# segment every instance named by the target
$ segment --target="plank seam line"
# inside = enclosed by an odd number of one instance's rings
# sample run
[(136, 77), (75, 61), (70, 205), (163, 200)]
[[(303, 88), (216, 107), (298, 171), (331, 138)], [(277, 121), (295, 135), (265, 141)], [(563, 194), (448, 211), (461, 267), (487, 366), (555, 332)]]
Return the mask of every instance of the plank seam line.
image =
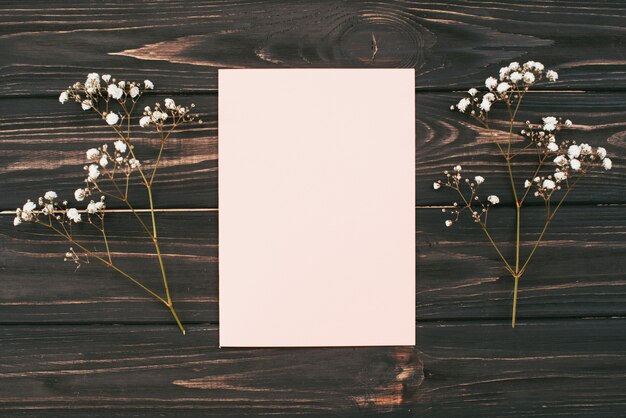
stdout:
[[(93, 326), (172, 326), (176, 327), (172, 322), (162, 321), (84, 321), (86, 322), (56, 321), (41, 322), (33, 321), (21, 321), (9, 322), (1, 321), (0, 327), (19, 326), (76, 326), (80, 327)], [(475, 317), (471, 318), (463, 317), (451, 317), (420, 319), (416, 319), (415, 326), (442, 323), (460, 323), (458, 324), (472, 323), (495, 324), (500, 323), (510, 325), (510, 317), (501, 316), (503, 317)], [(520, 326), (524, 326), (524, 322), (549, 322), (566, 321), (589, 320), (622, 320), (626, 319), (626, 315), (622, 314), (615, 315), (572, 315), (545, 317), (540, 316), (532, 317), (520, 318)], [(184, 325), (189, 326), (206, 326), (219, 327), (219, 322), (211, 321), (183, 321)]]
[[(626, 92), (626, 87), (619, 87), (615, 88), (604, 88), (570, 89), (535, 89), (529, 93), (618, 93), (622, 93)], [(155, 91), (151, 93), (152, 96), (165, 95), (194, 96), (214, 96), (218, 95), (218, 90), (190, 91), (183, 91), (165, 90), (163, 91)], [(58, 94), (54, 93), (44, 94), (0, 94), (0, 100), (21, 99), (58, 99)], [(471, 86), (465, 87), (459, 86), (452, 88), (425, 88), (415, 87), (415, 93), (465, 93)]]
[[(219, 208), (156, 208), (155, 212), (162, 213), (193, 212), (219, 212)], [(625, 206), (626, 203), (618, 202), (614, 203), (573, 202), (563, 205), (567, 207), (589, 206), (602, 207), (618, 207)], [(430, 209), (451, 209), (455, 206), (449, 205), (435, 205), (417, 205), (413, 208), (417, 210)], [(106, 213), (132, 213), (131, 209), (106, 209)], [(0, 216), (15, 216), (15, 209), (11, 210), (4, 210), (0, 211)], [(146, 209), (135, 209), (136, 212), (141, 213), (149, 213), (150, 209), (144, 208)], [(510, 204), (511, 205), (501, 205), (500, 208), (514, 208), (514, 205)], [(536, 205), (529, 205), (526, 207), (543, 207), (543, 205), (538, 204)], [(81, 210), (80, 212), (85, 212), (85, 210)]]

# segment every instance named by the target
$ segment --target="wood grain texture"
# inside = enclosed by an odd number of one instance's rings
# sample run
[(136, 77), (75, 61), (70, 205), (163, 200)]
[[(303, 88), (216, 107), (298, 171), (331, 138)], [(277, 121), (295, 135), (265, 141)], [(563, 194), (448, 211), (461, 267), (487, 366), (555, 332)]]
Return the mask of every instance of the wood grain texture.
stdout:
[(413, 347), (308, 349), (218, 349), (218, 332), (215, 326), (190, 326), (186, 337), (165, 332), (162, 326), (119, 326), (66, 327), (60, 326), (17, 326), (0, 328), (0, 339), (3, 349), (0, 355), (0, 382), (13, 388), (0, 394), (0, 407), (4, 412), (17, 416), (33, 414), (75, 416), (98, 414), (109, 416), (237, 416), (247, 415), (318, 416), (350, 416), (408, 410), (411, 406), (403, 402), (414, 397), (423, 379), (422, 366)]
[[(55, 98), (0, 99), (0, 209), (11, 210), (23, 204), (26, 198), (35, 199), (53, 185), (58, 194), (70, 197), (84, 179), (85, 149), (116, 140), (115, 134), (96, 114), (86, 113), (73, 104), (60, 105)], [(479, 128), (466, 116), (449, 110), (449, 105), (457, 101), (460, 95), (453, 93), (421, 93), (416, 95), (416, 205), (451, 204), (456, 198), (451, 192), (432, 190), (432, 181), (442, 177), (443, 171), (461, 163), (470, 175), (483, 175), (488, 181), (483, 187), (484, 193), (500, 195), (502, 204), (511, 204), (512, 197), (505, 167), (491, 138), (485, 130)], [(529, 111), (522, 111), (518, 119), (538, 122), (542, 116), (556, 114), (573, 120), (575, 124), (571, 130), (563, 131), (561, 137), (606, 147), (614, 162), (614, 169), (608, 173), (597, 169), (567, 198), (572, 203), (626, 203), (626, 167), (623, 163), (626, 146), (626, 97), (620, 93), (599, 93), (547, 92), (530, 95), (527, 102)], [(156, 206), (163, 208), (217, 208), (218, 143), (217, 134), (217, 98), (213, 96), (176, 96), (179, 103), (195, 103), (204, 123), (185, 126), (171, 137), (155, 188)], [(140, 159), (147, 168), (154, 160), (158, 150), (158, 141), (150, 132), (137, 127), (135, 142)], [(516, 171), (519, 186), (533, 172), (535, 159), (530, 156), (516, 160)], [(146, 193), (140, 187), (133, 196), (138, 207), (148, 207)], [(504, 118), (501, 111), (494, 111), (493, 118), (497, 128)], [(158, 95), (144, 101), (161, 100), (165, 97)], [(109, 207), (122, 207), (118, 202), (110, 201)], [(530, 203), (540, 204), (536, 199), (529, 199)], [(383, 137), (379, 146), (386, 146)], [(377, 199), (373, 189), (371, 199)]]
[(531, 321), (512, 331), (505, 321), (428, 323), (416, 327), (418, 347), (263, 349), (217, 349), (217, 327), (201, 325), (189, 327), (188, 336), (182, 337), (161, 326), (0, 326), (0, 384), (12, 390), (0, 392), (0, 408), (10, 416), (157, 416), (168, 417), (233, 416), (327, 416), (462, 417), (467, 415), (486, 417), (529, 417), (562, 415), (588, 417), (622, 415), (626, 398), (622, 386), (626, 356), (625, 320), (563, 320)]
[[(76, 103), (60, 104), (56, 99), (0, 99), (0, 197), (0, 209), (13, 209), (22, 205), (26, 198), (35, 199), (51, 187), (61, 196), (71, 201), (75, 188), (84, 186), (85, 172), (83, 168), (86, 163), (85, 150), (107, 143), (109, 146), (120, 137), (94, 112), (83, 112)], [(217, 207), (217, 101), (215, 97), (197, 96), (175, 96), (179, 104), (196, 104), (202, 124), (195, 123), (182, 126), (169, 138), (154, 186), (154, 193), (157, 207)], [(131, 139), (136, 147), (137, 155), (145, 168), (151, 168), (158, 154), (160, 143), (157, 134), (150, 130), (140, 128), (136, 119)], [(135, 173), (130, 193), (131, 199), (136, 207), (149, 207), (147, 193), (141, 185), (139, 176)], [(149, 105), (157, 101), (163, 102), (164, 96), (153, 96), (142, 101), (142, 105)], [(109, 208), (127, 208), (123, 203), (110, 199), (108, 203)], [(105, 190), (114, 191), (110, 183), (106, 183)]]
[[(625, 87), (626, 60), (622, 48), (626, 40), (626, 6), (621, 2), (558, 1), (497, 2), (355, 1), (334, 2), (302, 0), (290, 2), (278, 1), (195, 1), (190, 4), (181, 0), (155, 3), (130, 3), (117, 0), (97, 7), (85, 0), (68, 4), (60, 1), (42, 2), (2, 1), (0, 23), (0, 80), (0, 93), (7, 95), (57, 93), (68, 85), (68, 79), (82, 78), (92, 70), (115, 73), (123, 71), (134, 78), (152, 78), (159, 88), (168, 91), (215, 91), (217, 68), (334, 67), (409, 67), (416, 68), (416, 85), (418, 89), (466, 88), (496, 71), (504, 61), (534, 59), (571, 74), (557, 84), (558, 88), (592, 88), (609, 89)], [(371, 33), (376, 35), (378, 49), (375, 60), (371, 60)]]
[[(623, 416), (626, 410), (625, 376), (625, 179), (626, 3), (619, 1), (427, 1), (213, 0), (152, 2), (32, 1), (13, 0), (0, 2), (0, 210), (11, 210), (51, 188), (68, 197), (81, 182), (84, 150), (115, 139), (98, 119), (85, 117), (77, 107), (57, 103), (58, 92), (93, 70), (135, 80), (152, 79), (157, 86), (152, 101), (171, 96), (181, 102), (195, 102), (205, 124), (187, 128), (172, 138), (156, 188), (159, 229), (174, 297), (189, 334), (182, 338), (165, 310), (118, 275), (93, 262), (78, 269), (61, 259), (68, 245), (29, 225), (14, 229), (9, 213), (0, 216), (0, 416), (88, 417), (318, 416), (468, 417)], [(218, 349), (217, 68), (413, 67), (416, 71), (416, 290), (417, 346), (319, 349)], [(560, 211), (520, 286), (518, 328), (509, 328), (512, 284), (480, 231), (467, 220), (448, 229), (440, 207), (456, 200), (444, 191), (432, 191), (432, 183), (442, 171), (460, 162), (468, 174), (485, 176), (484, 193), (500, 195), (503, 204), (492, 212), (490, 223), (497, 242), (513, 242), (511, 193), (490, 137), (448, 107), (468, 88), (476, 85), (510, 61), (540, 60), (560, 73), (560, 79), (545, 91), (528, 96), (533, 111), (521, 116), (534, 121), (552, 113), (575, 121), (571, 139), (607, 148), (615, 164), (612, 172), (591, 175)], [(108, 214), (115, 259), (158, 289), (160, 284), (150, 241), (142, 238), (127, 213)], [(523, 215), (523, 252), (527, 254), (544, 217), (539, 204)], [(157, 146), (143, 133), (135, 139), (146, 166), (154, 159)], [(81, 231), (91, 248), (103, 248), (93, 235)], [(140, 208), (148, 205), (141, 192), (135, 202)], [(502, 249), (509, 258), (514, 248), (508, 243)], [(372, 60), (372, 38), (378, 50)]]
[[(0, 322), (5, 323), (134, 323), (161, 323), (169, 321), (168, 312), (121, 276), (96, 262), (82, 266), (75, 274), (73, 264), (61, 261), (68, 245), (35, 225), (22, 225), (16, 230), (3, 215), (0, 230), (0, 268), (3, 273), (0, 279)], [(625, 255), (626, 213), (623, 206), (574, 206), (561, 209), (520, 286), (518, 314), (521, 322), (534, 318), (580, 317), (626, 315), (626, 283), (623, 276)], [(416, 214), (416, 253), (417, 257), (416, 318), (420, 321), (464, 319), (485, 320), (510, 317), (513, 280), (506, 275), (497, 255), (475, 225), (466, 219), (447, 229), (442, 222), (448, 217), (439, 209), (417, 209)], [(172, 291), (181, 317), (187, 322), (218, 322), (217, 212), (175, 213), (158, 215), (164, 256)], [(150, 241), (131, 237), (142, 233), (129, 215), (109, 214), (111, 244), (115, 262), (136, 273), (156, 289), (161, 289), (159, 272)], [(502, 208), (490, 214), (491, 232), (508, 258), (513, 258), (514, 232), (510, 225), (515, 216), (512, 209)], [(544, 215), (541, 208), (531, 208), (523, 217), (522, 255), (527, 255), (542, 225)], [(81, 233), (90, 247), (103, 251), (102, 240), (82, 226)]]

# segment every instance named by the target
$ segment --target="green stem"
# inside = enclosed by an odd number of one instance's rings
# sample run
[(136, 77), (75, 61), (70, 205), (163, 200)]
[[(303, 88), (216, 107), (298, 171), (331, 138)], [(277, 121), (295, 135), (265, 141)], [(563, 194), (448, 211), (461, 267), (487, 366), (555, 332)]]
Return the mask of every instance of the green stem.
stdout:
[[(498, 254), (504, 263), (508, 271), (512, 274), (514, 274), (512, 267), (510, 265), (489, 233), (486, 227), (482, 222), (478, 222), (481, 228)], [(472, 210), (471, 205), (457, 186), (455, 189), (458, 193), (462, 199), (464, 203), (466, 208), (471, 212)]]
[(133, 277), (129, 274), (122, 270), (111, 262), (97, 255), (76, 241), (70, 236), (64, 233), (60, 230), (56, 228), (51, 224), (39, 223), (50, 228), (60, 235), (67, 239), (72, 244), (79, 248), (87, 254), (101, 262), (119, 273), (162, 303), (169, 309), (183, 335), (187, 334), (178, 315), (173, 306), (172, 302), (166, 300)]
[(515, 328), (516, 322), (516, 309), (517, 305), (518, 289), (519, 280), (520, 276), (516, 274), (515, 276), (514, 274), (514, 293), (513, 298), (512, 319), (512, 323), (511, 321), (512, 328)]
[(104, 220), (105, 213), (103, 212), (101, 216), (101, 230), (106, 248), (109, 261), (112, 265), (112, 260), (109, 246), (107, 236), (105, 231)]
[(146, 188), (148, 191), (150, 208), (150, 212), (153, 230), (152, 238), (155, 248), (160, 267), (167, 299), (168, 303), (171, 304), (171, 298), (164, 265), (158, 241), (157, 234), (155, 214), (151, 187)]
[(527, 259), (521, 268), (519, 272), (520, 276), (524, 273), (528, 265), (539, 245), (552, 220), (561, 206), (564, 202), (566, 198), (569, 193), (574, 187), (582, 178), (586, 173), (583, 173), (567, 190), (559, 202), (550, 215), (547, 219), (545, 224)]
[(41, 224), (50, 228), (60, 235), (66, 238), (71, 244), (76, 246), (90, 256), (100, 261), (104, 264), (110, 267), (131, 281), (138, 286), (161, 302), (167, 305), (167, 301), (150, 289), (144, 285), (127, 273), (119, 268), (109, 261), (97, 255), (79, 243), (70, 236), (65, 234), (60, 230), (51, 225), (43, 223)]
[(168, 306), (168, 307), (174, 318), (177, 324), (183, 335), (187, 334), (175, 310), (174, 309), (173, 305), (170, 301), (170, 303), (165, 305)]
[(520, 249), (521, 215), (521, 207), (519, 203), (516, 206), (516, 216), (517, 220), (516, 225), (516, 257), (515, 270), (516, 274), (519, 273), (520, 253)]

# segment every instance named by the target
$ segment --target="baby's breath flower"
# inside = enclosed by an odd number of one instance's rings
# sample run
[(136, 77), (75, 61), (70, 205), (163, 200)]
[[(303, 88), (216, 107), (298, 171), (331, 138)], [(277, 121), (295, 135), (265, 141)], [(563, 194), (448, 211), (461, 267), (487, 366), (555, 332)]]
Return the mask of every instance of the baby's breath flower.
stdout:
[(59, 98), (59, 102), (62, 104), (63, 104), (69, 100), (69, 95), (68, 91), (64, 91), (60, 94)]
[(557, 182), (560, 182), (566, 179), (567, 178), (567, 174), (565, 172), (561, 171), (557, 171), (556, 173), (555, 171), (554, 177)]
[(531, 84), (535, 81), (535, 77), (533, 73), (529, 72), (525, 72), (523, 76), (523, 81), (527, 84)]
[(433, 189), (436, 190), (440, 189), (441, 186), (439, 182), (434, 182), (433, 185)]
[(132, 86), (129, 92), (130, 96), (134, 99), (135, 98), (138, 96), (140, 92), (138, 87), (136, 86)]
[(84, 200), (86, 193), (85, 189), (79, 188), (80, 189), (76, 189), (74, 193), (75, 200), (79, 202)]
[(500, 201), (498, 197), (499, 196), (493, 195), (489, 195), (487, 199), (492, 205), (495, 205), (499, 203)]
[(127, 146), (125, 142), (121, 140), (118, 140), (114, 142), (114, 145), (116, 150), (121, 153), (125, 153), (127, 149)]
[(57, 193), (53, 191), (49, 191), (44, 194), (44, 199), (49, 200), (47, 201), (52, 201), (58, 197)]
[(36, 204), (29, 199), (28, 199), (26, 203), (24, 204), (22, 210), (24, 211), (22, 212), (27, 212), (29, 213), (36, 209)]
[(480, 109), (486, 112), (489, 112), (492, 104), (492, 102), (483, 98), (483, 99), (480, 105)]
[(97, 165), (95, 164), (91, 164), (88, 168), (88, 180), (94, 182), (99, 177), (100, 173), (100, 172)]
[(544, 122), (543, 129), (548, 132), (553, 131), (555, 130), (558, 123), (558, 120), (553, 116), (548, 116), (550, 117), (546, 117), (542, 118), (543, 122)]
[(76, 223), (81, 222), (81, 216), (77, 209), (73, 208), (71, 208), (67, 210), (66, 214), (67, 218)]
[[(465, 112), (465, 111), (470, 104), (471, 103), (469, 99), (467, 98), (462, 98), (458, 103), (456, 106), (461, 113)], [(167, 98), (166, 100), (166, 107), (167, 105)]]
[(151, 122), (151, 117), (149, 116), (145, 116), (141, 118), (139, 122), (140, 126), (143, 128), (147, 127)]
[(132, 158), (128, 160), (130, 167), (134, 169), (140, 166), (140, 164), (139, 160), (135, 159), (136, 158)]
[(86, 156), (88, 160), (93, 160), (97, 159), (100, 155), (100, 154), (99, 150), (95, 148), (90, 148), (92, 149), (88, 149), (86, 153)]
[(602, 165), (605, 170), (611, 170), (612, 168), (612, 162), (610, 158), (604, 158), (602, 161)]
[(166, 98), (164, 101), (165, 107), (168, 109), (172, 110), (176, 108), (176, 106), (174, 100), (170, 99), (171, 98)]
[(82, 101), (81, 104), (82, 109), (86, 111), (87, 110), (91, 109), (93, 104), (92, 100), (87, 99), (87, 100)]
[(581, 148), (577, 145), (573, 144), (575, 145), (571, 145), (568, 149), (568, 156), (570, 159), (577, 158), (580, 156), (581, 152)]
[(474, 181), (475, 179), (476, 184), (478, 185), (482, 184), (485, 180), (484, 177), (480, 176), (475, 176)]
[(152, 89), (154, 88), (154, 84), (149, 80), (144, 80), (144, 85), (146, 89)]
[(508, 67), (511, 71), (517, 71), (520, 67), (520, 66), (519, 62), (511, 62)]
[(490, 90), (492, 90), (498, 85), (498, 81), (497, 79), (493, 77), (488, 77), (485, 82), (485, 86)]
[(103, 155), (99, 161), (99, 165), (104, 168), (108, 165), (108, 157), (105, 155)]
[(591, 155), (593, 152), (593, 150), (591, 146), (585, 143), (581, 143), (583, 144), (580, 144), (580, 154), (583, 155)]
[(159, 111), (160, 110), (156, 110), (152, 113), (151, 117), (152, 121), (156, 123), (156, 122), (165, 121), (168, 117), (167, 113)]
[(101, 76), (102, 80), (106, 82), (107, 84), (110, 81), (111, 77), (111, 75), (107, 74), (105, 74)]
[(558, 151), (559, 147), (558, 146), (555, 142), (551, 142), (547, 145), (547, 149), (550, 151), (554, 152)]
[(468, 90), (468, 94), (473, 97), (477, 94), (478, 90), (475, 88), (471, 88)]
[(507, 82), (503, 82), (499, 84), (498, 83), (497, 90), (499, 93), (503, 93), (509, 90), (510, 89), (510, 85)]
[(545, 179), (543, 182), (542, 187), (548, 190), (553, 190), (556, 186), (555, 182), (549, 179)]
[(528, 180), (525, 180), (524, 184), (524, 188), (528, 188), (530, 187), (532, 183)]
[(445, 223), (446, 227), (449, 227), (454, 223), (450, 220), (446, 220)]
[(107, 124), (111, 125), (115, 125), (119, 120), (119, 116), (117, 113), (113, 112), (109, 112), (106, 116), (106, 120)]
[(564, 166), (566, 165), (568, 161), (566, 157), (562, 155), (559, 155), (552, 161), (556, 164), (560, 166)]
[(107, 89), (107, 92), (108, 96), (116, 100), (119, 100), (122, 96), (124, 92), (124, 90), (116, 85), (114, 84), (110, 84)]
[(98, 74), (99, 73), (92, 73), (88, 74), (87, 78), (84, 84), (85, 89), (88, 94), (93, 95), (97, 93), (95, 92), (98, 92), (100, 88), (100, 78)]
[(510, 72), (510, 70), (508, 66), (506, 67), (502, 67), (499, 72), (499, 76), (500, 80), (505, 80), (508, 76)]
[(21, 224), (22, 222), (21, 218), (18, 216), (17, 215), (14, 219), (13, 224), (15, 226), (17, 226)]
[(510, 74), (509, 79), (514, 83), (518, 83), (521, 79), (522, 81), (523, 76), (520, 72), (516, 71), (514, 71), (514, 72)]
[(54, 211), (54, 205), (51, 203), (45, 204), (42, 210), (42, 213), (47, 216), (48, 215), (52, 214)]
[(569, 164), (571, 168), (575, 171), (576, 171), (580, 170), (581, 166), (581, 164), (579, 160), (574, 158), (572, 159), (570, 159)]
[(557, 72), (552, 70), (548, 70), (546, 73), (546, 77), (549, 81), (553, 82), (557, 80), (558, 78), (558, 74)]
[(94, 200), (91, 200), (87, 207), (87, 213), (91, 214), (95, 214), (97, 210), (96, 208), (96, 204), (95, 204)]
[(573, 124), (571, 120), (567, 119), (564, 123), (567, 128), (568, 126), (568, 128), (572, 126)]
[(598, 147), (596, 150), (597, 155), (602, 159), (604, 159), (605, 158), (607, 154), (606, 149), (602, 147)]
[(458, 172), (462, 171), (462, 167), (459, 165), (455, 165), (457, 166), (454, 166), (453, 170), (457, 172)]

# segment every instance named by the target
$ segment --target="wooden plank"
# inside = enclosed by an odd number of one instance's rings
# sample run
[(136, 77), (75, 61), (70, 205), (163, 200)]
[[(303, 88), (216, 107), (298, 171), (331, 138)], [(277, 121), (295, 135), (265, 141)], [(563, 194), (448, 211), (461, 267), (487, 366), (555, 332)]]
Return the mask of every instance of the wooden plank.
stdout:
[[(4, 320), (11, 317), (18, 322), (75, 322), (120, 321), (140, 322), (169, 321), (171, 317), (165, 307), (118, 273), (94, 259), (88, 264), (83, 263), (78, 271), (72, 262), (63, 263), (64, 254), (71, 245), (41, 225), (23, 224), (14, 229), (8, 216), (2, 216), (0, 230), (0, 267), (3, 273), (0, 280), (5, 288), (0, 294), (0, 318)], [(217, 289), (218, 225), (216, 212), (175, 212), (158, 214), (157, 221), (161, 249), (170, 284), (170, 290), (185, 321), (212, 321), (217, 319)], [(152, 243), (143, 229), (131, 214), (109, 214), (107, 218), (107, 234), (114, 263), (160, 294), (164, 294), (160, 271)], [(79, 242), (102, 256), (106, 254), (102, 238), (92, 226), (84, 223), (73, 230)], [(144, 215), (145, 222), (149, 222), (149, 215)]]
[[(151, 78), (163, 91), (214, 91), (216, 87), (216, 68), (268, 67), (414, 67), (418, 89), (467, 88), (497, 71), (503, 64), (515, 60), (540, 60), (554, 69), (570, 72), (555, 86), (562, 89), (623, 89), (626, 85), (626, 62), (614, 53), (625, 42), (626, 9), (621, 2), (594, 2), (592, 10), (585, 1), (545, 1), (461, 2), (392, 1), (376, 2), (274, 1), (270, 2), (198, 1), (191, 6), (181, 0), (155, 4), (115, 0), (100, 8), (85, 0), (67, 4), (58, 0), (44, 3), (32, 1), (6, 1), (1, 3), (0, 28), (0, 78), (0, 95), (56, 94), (72, 80), (81, 78), (91, 71), (117, 73), (122, 72), (134, 78)], [(372, 32), (376, 36), (378, 52), (372, 62)]]
[[(5, 323), (171, 323), (167, 311), (122, 277), (96, 262), (83, 266), (74, 274), (74, 265), (61, 261), (68, 245), (33, 225), (22, 225), (16, 230), (5, 215), (0, 220), (0, 322)], [(577, 206), (561, 208), (520, 285), (518, 314), (520, 323), (532, 318), (605, 316), (626, 315), (626, 283), (623, 276), (626, 248), (624, 241), (626, 214), (622, 206)], [(447, 216), (438, 209), (417, 209), (416, 253), (417, 257), (416, 316), (419, 321), (462, 318), (509, 319), (513, 286), (495, 252), (477, 227), (467, 219), (447, 229), (443, 223)], [(184, 322), (218, 322), (218, 305), (217, 212), (174, 213), (159, 214), (157, 218), (165, 261), (173, 295)], [(130, 215), (111, 214), (108, 228), (115, 262), (137, 273), (156, 289), (161, 289), (160, 276), (150, 241), (130, 236), (142, 236)], [(490, 230), (507, 257), (512, 261), (514, 250), (513, 209), (501, 208), (490, 214)], [(522, 256), (527, 255), (543, 222), (542, 208), (531, 208), (523, 216)], [(102, 251), (102, 241), (94, 236), (87, 240), (89, 246)]]
[[(481, 187), (483, 200), (490, 194), (498, 195), (502, 204), (514, 205), (510, 182), (505, 162), (494, 142), (493, 133), (477, 126), (469, 116), (448, 110), (449, 106), (463, 96), (459, 94), (417, 94), (416, 101), (416, 184), (417, 205), (451, 204), (459, 198), (450, 190), (433, 190), (432, 184), (435, 179), (444, 179), (443, 170), (451, 170), (458, 163), (464, 168), (464, 176), (472, 179), (476, 175), (481, 175), (487, 180)], [(620, 122), (626, 118), (616, 103), (623, 100), (622, 94), (538, 92), (528, 95), (519, 111), (514, 133), (519, 133), (527, 120), (535, 124), (540, 123), (542, 117), (555, 115), (573, 121), (573, 128), (556, 133), (559, 140), (568, 139), (598, 147), (605, 147), (616, 164), (613, 170), (608, 172), (599, 167), (591, 172), (586, 177), (568, 197), (568, 202), (585, 203), (624, 203), (625, 192), (619, 184), (624, 184), (624, 173), (621, 168), (625, 145), (624, 123)], [(532, 153), (528, 155), (517, 155), (512, 162), (518, 193), (522, 192), (525, 179), (531, 179), (537, 165), (537, 155)], [(507, 141), (509, 131), (508, 116), (505, 108), (494, 106), (489, 126), (496, 128), (499, 141)], [(514, 148), (520, 149), (525, 143), (521, 136), (513, 135)], [(554, 174), (556, 165), (551, 162), (548, 168), (541, 171), (542, 175)], [(543, 205), (544, 201), (531, 196), (527, 203)]]
[(514, 330), (507, 328), (506, 323), (493, 322), (475, 323), (470, 322), (425, 324), (417, 327), (418, 355), (424, 366), (424, 381), (419, 389), (415, 408), (411, 411), (417, 416), (449, 417), (474, 416), (486, 417), (525, 416), (559, 416), (580, 417), (611, 416), (623, 414), (626, 398), (622, 389), (626, 376), (624, 372), (626, 364), (624, 319), (591, 320), (564, 320), (532, 321)]
[[(23, 204), (27, 198), (35, 199), (47, 190), (53, 189), (64, 198), (72, 201), (75, 188), (84, 187), (85, 172), (82, 167), (87, 163), (85, 150), (107, 143), (111, 148), (113, 142), (120, 138), (95, 112), (83, 112), (78, 105), (73, 103), (60, 104), (55, 98), (0, 100), (0, 182), (1, 186), (0, 209), (12, 209)], [(185, 124), (170, 136), (154, 185), (154, 196), (156, 207), (217, 207), (217, 99), (212, 96), (176, 96), (177, 103), (187, 105), (196, 104), (202, 123)], [(150, 129), (144, 129), (137, 126), (131, 131), (137, 157), (145, 168), (151, 170), (158, 154), (160, 143), (159, 137)], [(146, 190), (140, 184), (140, 177), (136, 173), (132, 178), (130, 194), (131, 200), (136, 207), (149, 207)], [(157, 101), (163, 102), (164, 96), (144, 97), (141, 105), (149, 105)], [(126, 208), (124, 203), (109, 199), (109, 208)], [(109, 181), (100, 184), (109, 192), (116, 192)]]
[(330, 414), (351, 417), (366, 413), (406, 410), (403, 400), (414, 395), (422, 379), (422, 369), (413, 347), (327, 348), (295, 349), (218, 349), (218, 328), (211, 326), (192, 326), (184, 337), (168, 326), (20, 326), (0, 327), (0, 382), (5, 389), (0, 394), (0, 409), (17, 417), (35, 412), (41, 416), (57, 416), (62, 410), (63, 416), (120, 416), (127, 414), (150, 416), (238, 416), (249, 415), (317, 416)]
[(0, 326), (0, 381), (5, 389), (0, 394), (0, 408), (12, 416), (75, 416), (250, 416), (272, 415), (295, 416), (414, 416), (445, 417), (466, 416), (469, 409), (474, 416), (495, 417), (568, 416), (579, 417), (620, 416), (626, 403), (624, 390), (626, 353), (625, 319), (606, 320), (564, 320), (532, 321), (512, 331), (506, 322), (443, 322), (420, 324), (416, 329), (418, 345), (414, 347), (266, 349), (218, 349), (218, 330), (215, 326), (193, 325), (185, 338), (168, 326)]
[[(22, 205), (27, 197), (35, 198), (52, 187), (64, 196), (71, 196), (83, 179), (84, 151), (88, 148), (116, 140), (115, 134), (95, 115), (83, 113), (77, 106), (59, 104), (55, 98), (0, 99), (0, 209), (11, 210)], [(457, 101), (461, 94), (439, 93), (421, 93), (416, 95), (416, 205), (452, 204), (456, 197), (447, 191), (432, 189), (432, 181), (442, 177), (443, 171), (461, 163), (471, 175), (482, 174), (488, 181), (483, 185), (484, 193), (500, 195), (502, 204), (510, 204), (512, 200), (507, 174), (496, 147), (488, 135), (470, 122), (468, 116), (449, 111), (449, 105)], [(575, 129), (561, 135), (606, 148), (616, 165), (608, 174), (600, 170), (593, 173), (567, 198), (573, 203), (624, 203), (626, 194), (626, 168), (621, 162), (626, 144), (626, 124), (618, 121), (626, 120), (625, 97), (619, 93), (538, 93), (528, 96), (528, 108), (531, 112), (521, 112), (520, 119), (539, 121), (542, 116), (556, 114), (573, 120)], [(189, 207), (198, 208), (217, 208), (217, 100), (215, 96), (200, 95), (176, 97), (180, 103), (195, 103), (204, 123), (186, 127), (171, 137), (155, 189), (156, 206), (163, 208)], [(138, 127), (136, 142), (139, 157), (147, 168), (153, 162), (158, 149), (158, 140)], [(523, 183), (522, 173), (531, 174), (533, 158), (518, 159), (516, 171), (519, 185)], [(141, 191), (134, 195), (137, 207), (148, 207), (146, 194)], [(494, 121), (502, 120), (502, 112), (494, 111)], [(153, 96), (145, 101), (162, 100), (164, 96)], [(111, 200), (110, 207), (123, 207)], [(535, 198), (528, 201), (538, 203)]]

